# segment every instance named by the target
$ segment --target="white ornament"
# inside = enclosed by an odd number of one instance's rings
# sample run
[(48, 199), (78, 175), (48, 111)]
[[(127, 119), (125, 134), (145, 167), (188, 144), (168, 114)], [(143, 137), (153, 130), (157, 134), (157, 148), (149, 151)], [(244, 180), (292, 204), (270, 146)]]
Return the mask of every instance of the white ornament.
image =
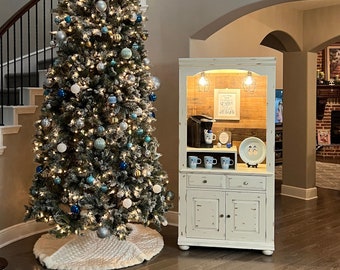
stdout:
[(153, 192), (157, 194), (161, 192), (162, 188), (160, 185), (157, 184), (153, 186)]
[(123, 206), (127, 209), (131, 207), (132, 206), (132, 202), (131, 199), (127, 198), (123, 200)]
[(73, 84), (71, 87), (71, 92), (75, 94), (78, 94), (80, 91), (80, 86), (77, 84)]
[(165, 219), (162, 223), (163, 226), (167, 226), (168, 225), (168, 221), (166, 220)]
[(65, 143), (59, 143), (57, 146), (57, 148), (58, 152), (62, 153), (66, 151), (67, 149), (67, 147)]

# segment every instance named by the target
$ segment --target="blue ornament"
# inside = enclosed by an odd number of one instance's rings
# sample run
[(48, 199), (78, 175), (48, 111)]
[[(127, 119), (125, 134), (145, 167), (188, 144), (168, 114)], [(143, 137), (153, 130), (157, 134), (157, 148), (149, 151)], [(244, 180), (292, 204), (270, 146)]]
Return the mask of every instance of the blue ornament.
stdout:
[(151, 137), (149, 136), (145, 136), (144, 141), (148, 143), (149, 142), (151, 141)]
[(155, 118), (156, 117), (155, 112), (150, 112), (149, 115), (150, 117)]
[(133, 43), (132, 47), (134, 50), (138, 50), (139, 49), (139, 45), (137, 43)]
[(70, 209), (73, 214), (79, 214), (80, 213), (80, 209), (79, 206), (75, 205), (72, 205)]
[(132, 51), (128, 48), (123, 48), (120, 54), (122, 58), (126, 59), (130, 59), (132, 55)]
[(40, 165), (36, 167), (36, 171), (37, 173), (41, 173), (43, 171), (43, 167)]
[(54, 179), (54, 183), (58, 185), (61, 183), (61, 178), (59, 177), (55, 177)]
[(94, 143), (94, 147), (99, 150), (103, 150), (106, 146), (106, 143), (104, 139), (102, 138), (97, 138)]
[(108, 191), (108, 187), (106, 185), (102, 185), (100, 188), (101, 191), (105, 193)]
[(156, 101), (157, 97), (156, 94), (153, 93), (149, 95), (149, 100), (152, 101)]
[(107, 34), (108, 33), (108, 29), (107, 26), (103, 26), (105, 27), (102, 27), (101, 31), (102, 33)]
[(66, 91), (65, 93), (64, 89), (59, 89), (58, 92), (58, 96), (61, 97), (65, 97), (66, 95)]
[(116, 62), (113, 58), (110, 63), (112, 65), (110, 66), (115, 66), (116, 64)]
[(46, 96), (50, 94), (51, 93), (51, 89), (45, 89), (44, 92), (45, 97)]
[(105, 130), (106, 129), (102, 126), (99, 126), (97, 129), (98, 136), (99, 134), (100, 136), (104, 134)]
[(91, 185), (94, 183), (95, 179), (92, 175), (90, 175), (86, 178), (86, 182)]
[(138, 135), (142, 135), (144, 132), (145, 131), (141, 128), (139, 128), (138, 130), (137, 128), (137, 133)]
[(55, 17), (54, 21), (57, 25), (58, 24), (60, 23), (60, 18), (59, 17)]
[(136, 113), (132, 113), (130, 116), (131, 119), (136, 120), (137, 118), (137, 114)]
[(126, 170), (128, 166), (126, 162), (122, 161), (121, 161), (119, 165), (119, 168), (122, 170)]
[(128, 145), (126, 145), (128, 149), (131, 149), (132, 147), (132, 143), (130, 142), (128, 143), (126, 144)]
[(136, 22), (142, 22), (143, 19), (141, 14), (137, 14), (137, 17)]
[(108, 97), (108, 102), (109, 104), (113, 104), (117, 103), (117, 97), (113, 95), (112, 95)]
[(66, 21), (64, 22), (71, 23), (72, 19), (71, 20), (71, 16), (66, 16), (64, 20)]

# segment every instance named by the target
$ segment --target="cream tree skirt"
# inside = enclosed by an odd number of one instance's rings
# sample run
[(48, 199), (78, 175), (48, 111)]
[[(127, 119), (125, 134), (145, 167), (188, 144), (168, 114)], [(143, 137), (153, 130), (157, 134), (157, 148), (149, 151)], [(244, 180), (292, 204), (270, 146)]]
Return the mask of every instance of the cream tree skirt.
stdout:
[(141, 263), (145, 260), (149, 260), (160, 252), (164, 245), (163, 238), (157, 231), (139, 224), (131, 224), (132, 231), (125, 241), (118, 240), (116, 237), (109, 237), (102, 239), (96, 236), (96, 232), (90, 231), (86, 232), (84, 236), (73, 235), (60, 239), (55, 238), (53, 235), (47, 234), (42, 235), (35, 244), (33, 252), (40, 262), (49, 269), (82, 270), (94, 270), (117, 269), (135, 265)]

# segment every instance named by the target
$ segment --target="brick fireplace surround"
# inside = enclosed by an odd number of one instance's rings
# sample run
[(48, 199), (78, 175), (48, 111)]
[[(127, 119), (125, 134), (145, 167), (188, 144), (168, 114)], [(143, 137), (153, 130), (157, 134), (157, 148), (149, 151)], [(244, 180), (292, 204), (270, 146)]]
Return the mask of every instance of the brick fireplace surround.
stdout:
[[(317, 131), (321, 129), (330, 130), (331, 128), (331, 112), (335, 110), (340, 111), (340, 100), (338, 99), (328, 99), (325, 109), (323, 119), (319, 120), (316, 120), (316, 129)], [(333, 161), (337, 163), (340, 163), (340, 144), (332, 144), (328, 145), (324, 145), (321, 149), (317, 150), (316, 156), (318, 160), (323, 161), (321, 160)]]

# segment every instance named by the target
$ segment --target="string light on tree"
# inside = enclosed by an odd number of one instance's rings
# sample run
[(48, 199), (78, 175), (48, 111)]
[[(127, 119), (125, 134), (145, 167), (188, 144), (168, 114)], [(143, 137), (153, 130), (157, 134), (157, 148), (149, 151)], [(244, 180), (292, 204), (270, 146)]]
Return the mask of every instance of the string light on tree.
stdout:
[(95, 230), (99, 238), (114, 236), (122, 240), (130, 233), (129, 226), (130, 219), (148, 225), (153, 224), (159, 228), (168, 224), (164, 216), (172, 204), (174, 193), (168, 190), (168, 176), (160, 164), (157, 139), (153, 136), (157, 96), (155, 92), (160, 89), (160, 80), (150, 73), (151, 64), (144, 43), (149, 35), (143, 24), (147, 19), (138, 0), (107, 1), (101, 0), (59, 0), (53, 14), (56, 29), (53, 33), (51, 44), (56, 48), (58, 56), (47, 73), (47, 78), (44, 84), (44, 101), (42, 105), (40, 118), (36, 123), (36, 132), (34, 140), (35, 161), (37, 165), (30, 190), (31, 202), (26, 208), (26, 219), (34, 218), (42, 222), (55, 223), (56, 227), (50, 232), (59, 237), (75, 234), (87, 229)]

